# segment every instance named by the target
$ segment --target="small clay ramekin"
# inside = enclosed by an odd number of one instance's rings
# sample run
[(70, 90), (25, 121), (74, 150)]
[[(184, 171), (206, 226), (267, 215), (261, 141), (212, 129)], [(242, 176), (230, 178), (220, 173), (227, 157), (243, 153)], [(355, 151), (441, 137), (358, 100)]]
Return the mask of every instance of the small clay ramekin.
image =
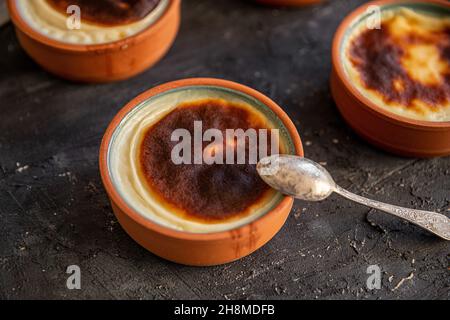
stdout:
[(15, 0), (8, 0), (9, 13), (14, 24), (19, 42), (26, 52), (43, 68), (49, 72), (68, 80), (93, 83), (123, 80), (139, 74), (153, 65), (161, 59), (172, 45), (178, 31), (180, 20), (180, 0), (171, 0), (161, 17), (146, 29), (136, 34), (118, 41), (104, 44), (80, 45), (61, 42), (45, 36), (32, 28), (20, 15)]
[(131, 237), (142, 246), (158, 256), (177, 263), (196, 266), (207, 266), (227, 263), (243, 257), (255, 251), (271, 239), (281, 228), (285, 222), (293, 205), (293, 197), (283, 197), (279, 204), (269, 212), (248, 224), (233, 230), (211, 233), (192, 233), (179, 231), (163, 226), (143, 217), (131, 208), (121, 196), (114, 185), (108, 166), (108, 155), (112, 137), (115, 131), (125, 116), (142, 102), (152, 97), (168, 91), (185, 87), (198, 86), (208, 86), (221, 87), (243, 93), (257, 100), (272, 110), (285, 126), (298, 156), (303, 156), (302, 144), (298, 133), (294, 125), (287, 115), (279, 106), (266, 96), (246, 86), (225, 80), (202, 78), (195, 78), (176, 81), (164, 84), (147, 91), (135, 98), (122, 109), (115, 117), (107, 129), (101, 145), (99, 162), (102, 180), (112, 205), (113, 210), (120, 224)]
[(262, 4), (276, 6), (302, 6), (306, 5), (315, 4), (320, 2), (323, 0), (256, 0), (254, 1), (258, 2)]
[(351, 30), (351, 26), (356, 22), (364, 18), (369, 6), (378, 5), (381, 10), (405, 5), (413, 7), (418, 5), (422, 7), (428, 6), (438, 9), (449, 10), (450, 2), (442, 0), (429, 0), (425, 1), (409, 0), (382, 0), (370, 2), (358, 8), (345, 18), (339, 27), (334, 37), (332, 51), (332, 71), (330, 80), (332, 93), (337, 106), (344, 119), (356, 133), (374, 145), (392, 153), (404, 156), (425, 158), (448, 155), (450, 154), (450, 121), (442, 122), (436, 122), (415, 120), (392, 113), (383, 109), (364, 96), (348, 79), (342, 59), (344, 39)]

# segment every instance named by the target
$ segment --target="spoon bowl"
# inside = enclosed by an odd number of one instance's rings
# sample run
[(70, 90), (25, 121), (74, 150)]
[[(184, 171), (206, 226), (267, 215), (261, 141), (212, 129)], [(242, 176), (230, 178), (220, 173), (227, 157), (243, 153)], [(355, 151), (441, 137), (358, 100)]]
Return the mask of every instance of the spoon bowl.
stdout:
[(261, 160), (257, 166), (257, 170), (262, 179), (273, 188), (279, 190), (284, 194), (293, 196), (299, 199), (310, 201), (320, 201), (326, 199), (329, 195), (335, 191), (336, 184), (327, 170), (317, 163), (308, 159), (300, 157), (288, 155), (272, 155)]

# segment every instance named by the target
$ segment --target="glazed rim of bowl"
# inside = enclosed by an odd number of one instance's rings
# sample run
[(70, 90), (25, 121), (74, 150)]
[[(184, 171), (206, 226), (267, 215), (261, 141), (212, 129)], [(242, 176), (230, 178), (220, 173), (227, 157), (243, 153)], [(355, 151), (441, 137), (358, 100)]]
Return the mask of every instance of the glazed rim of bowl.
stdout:
[(272, 111), (285, 127), (297, 155), (303, 156), (303, 149), (301, 139), (295, 126), (285, 112), (274, 102), (269, 98), (256, 90), (240, 84), (226, 80), (207, 78), (192, 78), (165, 83), (153, 88), (137, 96), (118, 112), (109, 125), (105, 133), (101, 144), (99, 160), (101, 177), (106, 190), (109, 196), (118, 207), (122, 211), (133, 220), (146, 228), (173, 238), (188, 240), (199, 240), (206, 241), (226, 239), (230, 237), (230, 231), (243, 230), (251, 224), (265, 221), (272, 215), (276, 214), (294, 200), (290, 196), (284, 196), (280, 202), (264, 214), (248, 223), (233, 229), (218, 232), (206, 233), (195, 233), (176, 230), (157, 223), (137, 212), (128, 205), (116, 188), (111, 176), (109, 168), (109, 150), (114, 137), (115, 132), (127, 115), (144, 102), (151, 98), (167, 92), (188, 87), (216, 87), (238, 92), (257, 101)]
[(346, 74), (344, 66), (341, 59), (342, 53), (342, 47), (345, 39), (353, 30), (353, 26), (367, 17), (366, 11), (369, 6), (380, 6), (382, 10), (398, 7), (404, 5), (411, 5), (420, 4), (427, 7), (441, 8), (445, 10), (450, 10), (450, 2), (443, 0), (380, 0), (369, 2), (359, 7), (348, 15), (339, 26), (334, 37), (332, 47), (332, 58), (334, 69), (338, 78), (344, 85), (346, 89), (355, 97), (370, 111), (382, 116), (385, 120), (413, 128), (430, 130), (431, 129), (440, 130), (450, 128), (450, 121), (431, 121), (417, 120), (402, 116), (386, 110), (379, 106), (361, 93), (355, 86), (351, 84)]
[(111, 42), (99, 44), (72, 44), (59, 41), (46, 36), (33, 29), (22, 17), (18, 10), (16, 0), (7, 0), (10, 15), (14, 25), (31, 38), (36, 41), (47, 45), (53, 47), (64, 50), (83, 53), (89, 51), (109, 50), (120, 49), (127, 45), (131, 41), (137, 41), (148, 36), (160, 28), (160, 26), (171, 12), (179, 6), (181, 0), (169, 0), (169, 4), (159, 18), (143, 30), (137, 33), (119, 40)]

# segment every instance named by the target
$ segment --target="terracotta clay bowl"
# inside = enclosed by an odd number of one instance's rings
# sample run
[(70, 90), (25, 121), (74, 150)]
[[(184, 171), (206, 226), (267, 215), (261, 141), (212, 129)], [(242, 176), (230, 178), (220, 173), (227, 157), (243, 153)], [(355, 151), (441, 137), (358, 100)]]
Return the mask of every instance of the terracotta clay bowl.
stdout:
[(262, 94), (246, 86), (225, 80), (201, 78), (181, 80), (163, 84), (141, 94), (126, 105), (115, 117), (107, 129), (102, 142), (100, 152), (100, 170), (102, 179), (117, 219), (128, 234), (139, 244), (153, 253), (168, 260), (183, 264), (197, 266), (205, 266), (222, 264), (236, 260), (253, 252), (265, 244), (280, 230), (288, 216), (293, 204), (293, 198), (285, 196), (282, 197), (280, 202), (270, 211), (248, 224), (229, 231), (210, 233), (190, 233), (169, 228), (145, 218), (132, 209), (120, 195), (115, 185), (108, 166), (109, 150), (113, 136), (124, 117), (142, 102), (158, 95), (185, 87), (208, 86), (230, 89), (246, 95), (268, 107), (286, 128), (293, 148), (298, 156), (303, 156), (303, 150), (301, 141), (295, 126), (283, 110), (274, 102)]
[(14, 24), (19, 42), (32, 59), (49, 72), (69, 80), (84, 82), (108, 82), (127, 79), (140, 73), (152, 66), (162, 58), (172, 45), (178, 31), (180, 20), (180, 0), (171, 0), (162, 16), (145, 30), (136, 34), (118, 41), (104, 44), (81, 45), (65, 43), (46, 37), (29, 26), (19, 13), (15, 0), (8, 0), (9, 13)]
[(424, 6), (431, 6), (435, 9), (450, 10), (450, 2), (438, 0), (419, 1), (411, 0), (407, 1), (389, 0), (383, 0), (368, 3), (358, 8), (345, 18), (339, 27), (334, 37), (332, 51), (332, 61), (331, 86), (332, 94), (339, 110), (345, 120), (360, 136), (376, 146), (398, 155), (421, 158), (450, 155), (450, 121), (438, 122), (415, 120), (392, 113), (378, 106), (359, 92), (347, 77), (341, 57), (343, 53), (342, 46), (344, 39), (351, 30), (351, 26), (365, 16), (369, 6), (375, 5), (380, 6), (381, 10), (394, 6), (404, 5), (413, 7), (417, 5)]
[(276, 6), (302, 6), (306, 5), (315, 4), (320, 2), (323, 0), (254, 0), (262, 4)]

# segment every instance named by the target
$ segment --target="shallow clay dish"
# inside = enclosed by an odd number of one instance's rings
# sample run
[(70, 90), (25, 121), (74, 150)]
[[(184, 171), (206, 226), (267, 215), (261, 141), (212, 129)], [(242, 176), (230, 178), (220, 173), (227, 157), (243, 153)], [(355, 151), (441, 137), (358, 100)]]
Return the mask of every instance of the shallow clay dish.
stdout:
[(253, 252), (265, 244), (278, 232), (285, 222), (294, 202), (291, 197), (283, 196), (276, 206), (271, 210), (250, 223), (232, 230), (210, 233), (191, 233), (177, 230), (164, 226), (144, 217), (129, 206), (120, 194), (112, 178), (108, 159), (113, 138), (123, 119), (139, 105), (150, 98), (187, 87), (217, 87), (238, 92), (254, 99), (266, 107), (268, 107), (285, 127), (294, 152), (303, 157), (303, 150), (300, 138), (296, 129), (292, 122), (283, 110), (266, 96), (246, 86), (225, 80), (200, 78), (180, 80), (164, 84), (145, 92), (134, 99), (119, 112), (108, 127), (102, 142), (100, 152), (100, 169), (103, 182), (110, 199), (114, 213), (122, 226), (133, 239), (148, 250), (161, 257), (182, 264), (200, 266), (216, 265), (226, 263), (243, 257)]
[(320, 2), (323, 0), (254, 0), (262, 4), (277, 6), (302, 6), (306, 5), (315, 4)]
[(160, 60), (168, 50), (173, 42), (178, 31), (180, 20), (180, 0), (171, 0), (168, 6), (158, 20), (142, 31), (118, 41), (104, 44), (71, 44), (52, 39), (36, 31), (24, 20), (20, 14), (15, 0), (8, 0), (8, 7), (11, 18), (15, 26), (18, 39), (22, 47), (34, 60), (46, 70), (56, 75), (73, 81), (90, 82), (107, 82), (127, 79), (146, 70)]
[(405, 6), (413, 9), (418, 7), (422, 10), (439, 11), (450, 12), (450, 2), (437, 0), (421, 1), (405, 1), (383, 0), (368, 3), (358, 8), (345, 18), (339, 27), (334, 38), (332, 50), (332, 63), (331, 86), (332, 94), (339, 110), (347, 123), (362, 137), (373, 144), (387, 151), (404, 156), (421, 157), (429, 157), (450, 155), (450, 121), (427, 121), (417, 120), (390, 112), (374, 103), (365, 96), (350, 82), (345, 70), (342, 57), (343, 53), (343, 41), (352, 30), (352, 26), (365, 18), (369, 6), (375, 5), (380, 6), (381, 10), (395, 8), (399, 6)]

